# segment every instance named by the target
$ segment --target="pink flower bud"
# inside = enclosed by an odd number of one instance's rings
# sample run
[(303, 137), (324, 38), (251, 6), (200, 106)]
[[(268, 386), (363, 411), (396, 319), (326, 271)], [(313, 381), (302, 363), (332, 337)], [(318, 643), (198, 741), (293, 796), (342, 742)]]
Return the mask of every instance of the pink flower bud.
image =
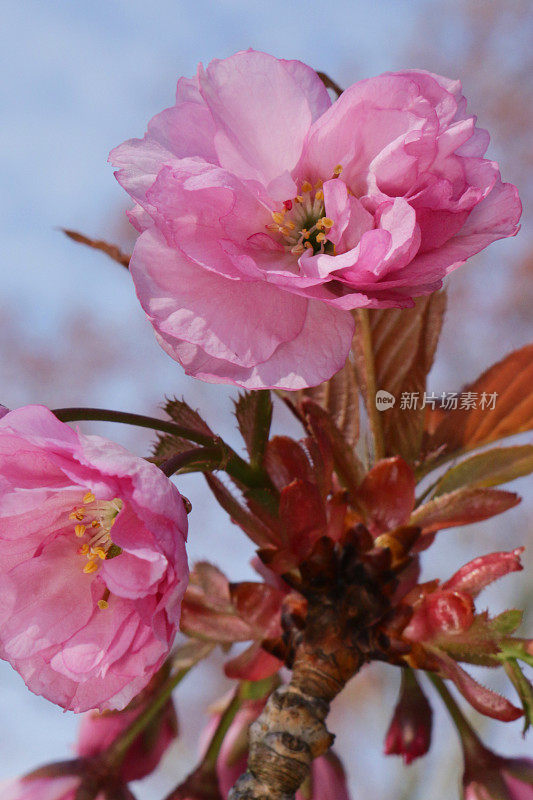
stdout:
[(64, 424), (43, 406), (28, 406), (11, 412), (0, 419), (0, 498), (3, 518), (0, 527), (0, 653), (21, 675), (30, 689), (69, 710), (122, 709), (147, 685), (168, 654), (178, 626), (181, 600), (187, 586), (188, 572), (185, 544), (187, 518), (182, 499), (174, 485), (156, 466), (101, 437), (84, 435)]
[(405, 764), (409, 765), (415, 759), (426, 754), (429, 749), (431, 741), (432, 717), (432, 709), (428, 701), (411, 670), (405, 669), (402, 673), (402, 681), (398, 701), (388, 730), (385, 739), (384, 751), (386, 755), (399, 755), (403, 757)]
[(135, 800), (134, 796), (127, 786), (117, 777), (110, 775), (106, 777), (101, 774), (90, 771), (90, 765), (79, 761), (48, 765), (24, 777), (0, 783), (0, 791), (2, 800), (75, 800), (81, 788), (84, 800)]
[[(174, 704), (170, 700), (159, 714), (135, 740), (129, 749), (120, 769), (120, 775), (125, 782), (142, 779), (156, 768), (165, 752), (177, 734), (177, 720)], [(145, 709), (147, 705), (142, 703), (139, 707), (121, 712), (90, 712), (84, 716), (79, 730), (76, 748), (78, 755), (86, 758), (98, 755), (108, 748)]]
[(464, 747), (465, 767), (463, 778), (464, 800), (533, 800), (533, 760), (528, 758), (503, 758), (482, 745), (480, 741), (473, 737), (468, 737), (463, 743)]

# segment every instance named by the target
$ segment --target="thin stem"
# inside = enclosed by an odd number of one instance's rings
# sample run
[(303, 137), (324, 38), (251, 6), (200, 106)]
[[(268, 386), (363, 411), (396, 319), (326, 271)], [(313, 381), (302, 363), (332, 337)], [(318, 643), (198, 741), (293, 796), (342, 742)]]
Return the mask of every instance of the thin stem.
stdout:
[(112, 744), (105, 754), (105, 762), (116, 769), (120, 766), (132, 744), (154, 718), (162, 709), (170, 698), (174, 689), (191, 669), (192, 665), (175, 672), (168, 677), (146, 709), (142, 711), (139, 715)]
[(160, 431), (184, 438), (201, 445), (207, 446), (212, 445), (215, 437), (198, 432), (173, 422), (138, 414), (107, 409), (89, 408), (64, 408), (51, 410), (61, 422), (84, 421), (105, 421), (121, 423)]
[(138, 414), (107, 409), (87, 408), (64, 408), (52, 410), (56, 417), (63, 422), (82, 421), (107, 421), (128, 424), (160, 431), (176, 436), (207, 447), (216, 447), (225, 449), (226, 459), (223, 467), (227, 473), (248, 487), (259, 487), (265, 485), (266, 478), (263, 470), (250, 465), (218, 437), (204, 434), (173, 422)]
[(216, 765), (222, 744), (228, 730), (242, 704), (242, 694), (238, 686), (229, 704), (222, 714), (215, 731), (212, 737), (202, 762), (203, 767), (209, 769), (213, 769)]
[(383, 434), (380, 415), (375, 403), (376, 389), (377, 391), (376, 382), (375, 367), (369, 316), (367, 309), (357, 309), (361, 333), (361, 342), (365, 363), (367, 399), (367, 411), (373, 436), (375, 461), (377, 461), (383, 458), (385, 453)]
[(432, 682), (444, 703), (457, 729), (459, 735), (463, 743), (464, 749), (478, 751), (482, 745), (474, 730), (461, 711), (442, 679), (434, 673), (427, 672), (428, 677)]

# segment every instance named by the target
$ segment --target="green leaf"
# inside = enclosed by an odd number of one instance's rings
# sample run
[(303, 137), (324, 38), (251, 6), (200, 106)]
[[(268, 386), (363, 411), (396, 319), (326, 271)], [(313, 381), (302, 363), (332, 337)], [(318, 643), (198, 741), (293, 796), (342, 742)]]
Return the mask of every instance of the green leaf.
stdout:
[(434, 493), (434, 497), (447, 493), (466, 486), (472, 487), (487, 488), (514, 480), (533, 471), (533, 445), (496, 448), (476, 455), (449, 469), (437, 483)]
[(506, 672), (517, 692), (520, 698), (524, 712), (524, 723), (523, 734), (524, 736), (530, 726), (533, 722), (533, 687), (530, 682), (523, 673), (516, 659), (510, 658), (505, 661), (504, 667)]
[(501, 613), (491, 620), (491, 626), (495, 633), (502, 635), (508, 635), (515, 632), (522, 622), (523, 616), (523, 611), (518, 609), (510, 609)]
[(269, 435), (272, 417), (272, 404), (270, 391), (266, 390), (240, 393), (238, 400), (235, 404), (235, 412), (240, 432), (245, 442), (248, 453), (253, 464), (261, 465)]

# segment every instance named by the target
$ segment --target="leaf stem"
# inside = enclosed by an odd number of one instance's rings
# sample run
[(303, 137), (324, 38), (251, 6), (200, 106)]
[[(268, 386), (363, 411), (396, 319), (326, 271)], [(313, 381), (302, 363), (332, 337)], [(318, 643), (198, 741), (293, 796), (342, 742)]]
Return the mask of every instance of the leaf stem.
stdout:
[(184, 452), (175, 454), (160, 464), (160, 469), (168, 478), (180, 470), (195, 463), (201, 462), (203, 466), (196, 471), (211, 471), (218, 468), (223, 470), (226, 459), (222, 448), (217, 446), (212, 447), (198, 448), (193, 448)]
[(376, 390), (377, 390), (374, 358), (371, 332), (369, 314), (367, 309), (358, 309), (357, 313), (359, 319), (361, 335), (361, 345), (365, 363), (366, 379), (367, 411), (373, 436), (375, 461), (382, 459), (385, 453), (383, 434), (380, 415), (375, 403)]

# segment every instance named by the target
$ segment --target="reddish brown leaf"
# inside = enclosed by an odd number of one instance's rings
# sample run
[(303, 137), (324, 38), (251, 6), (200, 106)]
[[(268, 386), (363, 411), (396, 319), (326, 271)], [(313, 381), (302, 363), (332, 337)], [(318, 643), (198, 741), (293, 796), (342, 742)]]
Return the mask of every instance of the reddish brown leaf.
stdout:
[(65, 234), (71, 239), (76, 242), (98, 250), (104, 253), (123, 266), (128, 268), (131, 255), (123, 253), (116, 245), (110, 244), (102, 240), (95, 240), (75, 231), (67, 229), (62, 229)]
[(329, 444), (336, 470), (346, 487), (352, 491), (357, 487), (363, 476), (363, 468), (352, 446), (347, 443), (327, 412), (313, 401), (306, 399), (302, 404), (302, 409), (312, 433), (318, 443), (325, 439)]
[(281, 635), (281, 606), (286, 593), (269, 584), (253, 582), (242, 582), (230, 585), (230, 592), (233, 605), (239, 617), (247, 623), (257, 639), (269, 638)]
[(474, 523), (499, 514), (516, 505), (520, 502), (520, 498), (514, 493), (502, 490), (490, 489), (464, 488), (438, 497), (417, 508), (410, 517), (409, 525), (421, 527), (424, 535), (445, 528)]
[(253, 542), (262, 548), (270, 543), (279, 541), (279, 536), (277, 532), (270, 529), (257, 517), (242, 506), (221, 481), (212, 474), (206, 473), (205, 478), (215, 497), (219, 503), (229, 515), (234, 523), (240, 526)]
[(189, 635), (219, 642), (245, 641), (254, 638), (248, 624), (238, 616), (231, 600), (229, 582), (223, 573), (217, 568), (207, 562), (199, 562), (191, 572), (189, 583), (182, 605), (180, 629)]
[(415, 482), (413, 472), (406, 462), (400, 456), (379, 461), (365, 477), (357, 491), (356, 498), (359, 506), (366, 511), (368, 524), (373, 533), (383, 532), (402, 525), (407, 521), (415, 503)]
[(302, 447), (295, 441), (285, 436), (275, 436), (268, 443), (264, 460), (264, 466), (276, 488), (280, 491), (296, 479), (312, 481), (313, 477), (308, 457)]
[(224, 671), (227, 677), (231, 679), (238, 680), (257, 681), (265, 679), (277, 673), (284, 663), (279, 659), (262, 649), (259, 643), (255, 642), (240, 654), (227, 662), (224, 667)]
[[(533, 344), (515, 351), (483, 373), (476, 381), (466, 387), (461, 391), (476, 393), (478, 400), (475, 408), (454, 410), (438, 413), (436, 422), (434, 414), (429, 415), (427, 429), (435, 431), (428, 436), (425, 445), (425, 452), (429, 454), (442, 448), (446, 453), (469, 450), (493, 441), (525, 431), (533, 428)], [(480, 399), (483, 393), (488, 396), (497, 393), (494, 409), (481, 408)]]
[(280, 493), (280, 520), (284, 529), (284, 538), (291, 551), (300, 557), (306, 555), (319, 537), (325, 534), (327, 522), (324, 506), (316, 485), (307, 481), (295, 480)]
[[(375, 379), (376, 390), (385, 390), (394, 396), (396, 404), (380, 413), (386, 455), (400, 455), (410, 462), (414, 461), (419, 454), (422, 438), (425, 409), (421, 408), (423, 394), (426, 388), (426, 379), (431, 368), (440, 333), (446, 304), (445, 292), (438, 292), (426, 297), (418, 298), (413, 309), (389, 309), (368, 311), (374, 357)], [(362, 338), (359, 323), (354, 341), (354, 353), (360, 383), (368, 406), (375, 403), (375, 398), (368, 396), (365, 358), (361, 348)], [(405, 394), (418, 393), (419, 397), (416, 409), (401, 408), (401, 396)]]

